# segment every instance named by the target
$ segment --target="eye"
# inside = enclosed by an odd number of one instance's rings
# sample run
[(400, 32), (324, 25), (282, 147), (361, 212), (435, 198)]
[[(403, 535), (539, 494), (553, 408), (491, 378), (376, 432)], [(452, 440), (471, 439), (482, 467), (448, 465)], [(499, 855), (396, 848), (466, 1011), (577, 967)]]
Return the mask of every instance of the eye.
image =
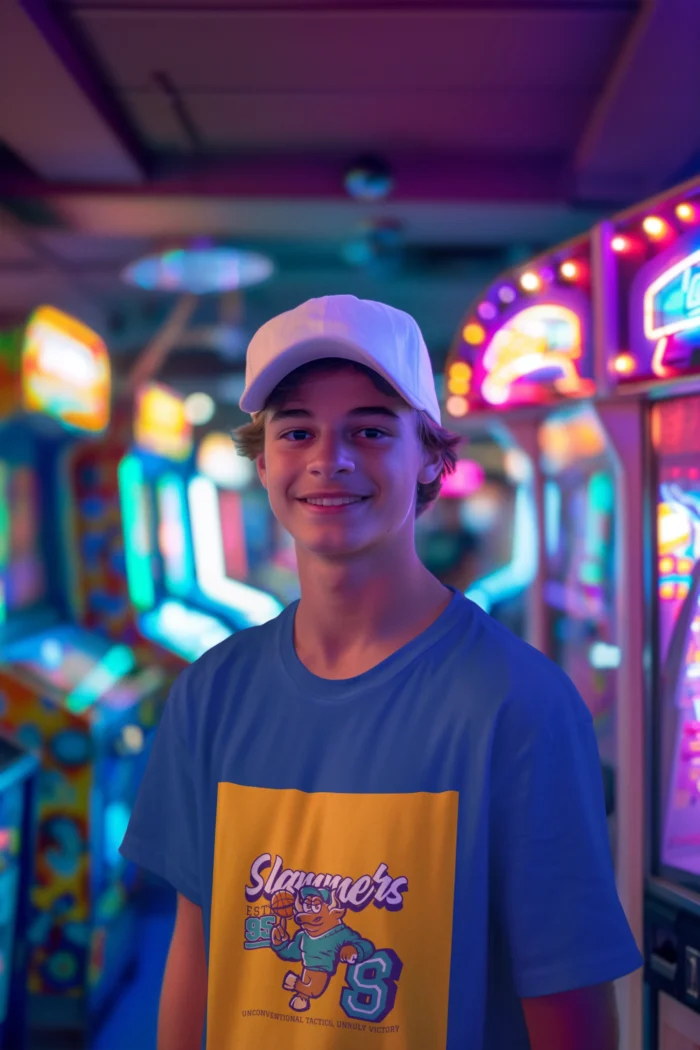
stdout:
[(288, 431), (278, 436), (282, 440), (292, 442), (297, 442), (305, 439), (309, 435), (309, 431), (301, 428), (295, 428), (294, 430)]
[(365, 427), (358, 432), (371, 440), (376, 440), (380, 438), (389, 436), (387, 432), (377, 427)]
[(312, 911), (317, 914), (321, 912), (321, 904), (319, 903), (314, 903), (312, 906)]

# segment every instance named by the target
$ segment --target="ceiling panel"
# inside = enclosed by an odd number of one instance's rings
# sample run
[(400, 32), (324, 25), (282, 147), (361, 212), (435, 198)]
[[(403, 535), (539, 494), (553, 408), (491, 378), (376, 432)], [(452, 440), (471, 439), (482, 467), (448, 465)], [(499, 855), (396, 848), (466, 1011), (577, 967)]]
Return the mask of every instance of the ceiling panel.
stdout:
[(167, 73), (180, 90), (312, 91), (329, 92), (350, 90), (440, 88), (445, 90), (476, 87), (520, 88), (598, 88), (631, 20), (630, 9), (579, 7), (571, 9), (479, 12), (439, 10), (424, 12), (348, 11), (312, 12), (304, 11), (267, 13), (202, 11), (82, 10), (78, 16), (114, 83), (124, 89), (143, 89), (152, 86), (154, 70)]
[(36, 262), (35, 256), (31, 249), (21, 237), (13, 231), (3, 228), (0, 218), (0, 266), (4, 267), (13, 264), (27, 264)]
[(67, 308), (67, 294), (65, 281), (60, 275), (48, 269), (38, 268), (32, 269), (3, 270), (0, 279), (0, 313), (5, 317), (11, 314), (16, 318), (24, 316), (42, 302), (49, 302), (59, 307)]
[[(439, 8), (471, 11), (504, 9), (509, 11), (536, 7), (553, 11), (581, 9), (581, 0), (525, 0), (439, 0)], [(175, 10), (196, 10), (196, 4), (191, 0), (148, 0), (147, 5), (138, 0), (60, 0), (59, 6), (78, 11), (112, 10), (121, 11), (152, 9)], [(257, 11), (287, 9), (297, 9), (301, 6), (298, 0), (207, 0), (207, 8), (234, 11)], [(328, 0), (304, 0), (303, 7), (307, 9), (331, 10), (346, 9), (350, 10), (377, 9), (376, 0), (348, 0), (330, 5)], [(641, 6), (641, 0), (585, 0), (586, 6), (603, 10), (633, 12)], [(436, 5), (432, 5), (426, 0), (382, 0), (381, 7), (385, 9), (434, 10)]]
[(63, 230), (58, 231), (52, 230), (35, 233), (37, 240), (47, 248), (56, 259), (76, 267), (120, 268), (148, 249), (151, 241), (141, 238), (132, 238), (116, 236), (108, 237), (77, 233)]
[(564, 154), (574, 147), (593, 100), (587, 92), (558, 91), (555, 98), (552, 93), (507, 90), (439, 93), (406, 91), (389, 94), (356, 93), (352, 95), (247, 94), (237, 95), (185, 94), (184, 101), (206, 146), (245, 150), (283, 149), (325, 151), (354, 151), (360, 144), (363, 149), (406, 150), (442, 149), (449, 144), (459, 151), (528, 156)]
[(0, 1), (0, 137), (22, 161), (46, 178), (66, 179), (135, 181), (141, 178), (137, 166), (110, 130), (18, 3)]
[(63, 220), (78, 230), (101, 236), (170, 238), (203, 235), (264, 243), (268, 239), (319, 243), (340, 242), (357, 231), (364, 220), (373, 216), (388, 216), (402, 222), (409, 242), (433, 244), (509, 244), (532, 240), (538, 244), (555, 243), (584, 230), (600, 217), (600, 211), (571, 208), (563, 205), (472, 203), (468, 204), (414, 203), (404, 202), (371, 207), (358, 205), (350, 201), (303, 201), (182, 197), (145, 197), (106, 195), (56, 195), (51, 196), (51, 203)]

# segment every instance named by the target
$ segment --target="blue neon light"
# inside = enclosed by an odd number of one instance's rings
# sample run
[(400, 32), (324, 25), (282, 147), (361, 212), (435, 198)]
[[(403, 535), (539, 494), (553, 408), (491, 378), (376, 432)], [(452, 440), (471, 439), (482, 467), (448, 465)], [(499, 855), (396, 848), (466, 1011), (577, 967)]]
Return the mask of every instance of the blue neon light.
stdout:
[(685, 259), (662, 274), (657, 280), (652, 283), (646, 293), (644, 307), (645, 333), (649, 339), (656, 339), (700, 327), (700, 251), (695, 251)]

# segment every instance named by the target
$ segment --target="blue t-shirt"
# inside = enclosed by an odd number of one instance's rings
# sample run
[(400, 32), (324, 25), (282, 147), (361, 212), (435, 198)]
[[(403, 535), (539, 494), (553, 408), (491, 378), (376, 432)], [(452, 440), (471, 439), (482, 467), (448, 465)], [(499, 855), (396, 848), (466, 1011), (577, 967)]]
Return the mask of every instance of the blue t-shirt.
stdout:
[[(293, 645), (294, 604), (272, 622), (233, 635), (184, 671), (172, 689), (122, 850), (125, 856), (168, 880), (179, 892), (202, 907), (209, 964), (208, 1050), (252, 1050), (281, 1045), (287, 1050), (350, 1050), (370, 1045), (386, 1050), (524, 1050), (529, 1046), (520, 1000), (613, 980), (640, 967), (641, 960), (616, 892), (606, 824), (600, 763), (590, 714), (563, 671), (458, 594), (428, 629), (374, 668), (348, 681), (319, 679), (300, 662)], [(307, 945), (342, 924), (371, 949), (347, 956), (334, 968), (290, 947)]]

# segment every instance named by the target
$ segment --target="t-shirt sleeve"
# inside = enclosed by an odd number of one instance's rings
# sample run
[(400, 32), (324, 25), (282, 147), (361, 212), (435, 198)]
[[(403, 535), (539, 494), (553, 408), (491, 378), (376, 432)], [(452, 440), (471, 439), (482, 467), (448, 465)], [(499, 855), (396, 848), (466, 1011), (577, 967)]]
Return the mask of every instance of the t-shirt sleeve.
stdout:
[(494, 918), (509, 949), (516, 991), (520, 998), (538, 997), (614, 980), (639, 968), (642, 961), (617, 894), (605, 814), (601, 767), (592, 718), (570, 681), (556, 669), (547, 668), (539, 697), (511, 697), (502, 710), (494, 741), (490, 830)]
[(196, 801), (191, 756), (184, 742), (186, 738), (186, 671), (177, 680), (165, 704), (161, 721), (156, 733), (151, 753), (120, 851), (125, 858), (161, 877), (192, 902), (201, 906), (201, 898), (198, 861), (198, 829)]

